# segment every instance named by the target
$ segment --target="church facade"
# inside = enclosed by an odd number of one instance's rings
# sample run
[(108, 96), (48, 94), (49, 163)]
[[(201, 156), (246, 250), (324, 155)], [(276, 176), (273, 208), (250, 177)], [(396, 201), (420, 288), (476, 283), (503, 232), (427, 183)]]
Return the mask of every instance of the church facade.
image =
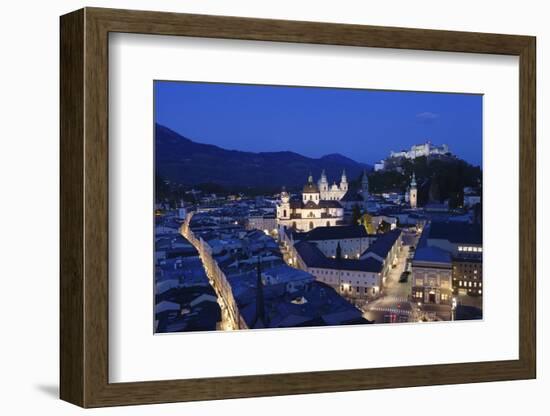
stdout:
[(318, 186), (321, 200), (333, 200), (337, 201), (341, 200), (348, 190), (348, 186), (347, 177), (344, 169), (339, 186), (335, 181), (332, 185), (329, 185), (325, 171), (323, 170), (321, 174), (321, 177), (318, 182)]
[(298, 200), (295, 199), (291, 200), (289, 193), (283, 190), (279, 203), (277, 205), (277, 222), (279, 226), (283, 226), (294, 229), (298, 231), (308, 231), (320, 226), (334, 226), (341, 225), (344, 217), (344, 209), (339, 201), (347, 191), (347, 180), (343, 172), (341, 184), (329, 187), (326, 176), (323, 172), (319, 181), (315, 183), (311, 174), (308, 176), (308, 181), (304, 186), (302, 192), (302, 198)]

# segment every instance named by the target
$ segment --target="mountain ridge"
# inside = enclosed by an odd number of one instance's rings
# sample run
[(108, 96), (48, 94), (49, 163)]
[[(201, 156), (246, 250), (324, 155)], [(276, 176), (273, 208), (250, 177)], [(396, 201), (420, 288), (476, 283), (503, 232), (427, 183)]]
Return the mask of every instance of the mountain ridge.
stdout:
[(339, 182), (343, 170), (347, 171), (348, 181), (358, 178), (364, 169), (372, 170), (372, 166), (358, 162), (337, 153), (333, 153), (317, 158), (310, 158), (291, 151), (265, 152), (250, 152), (225, 149), (215, 145), (198, 143), (158, 123), (155, 126), (155, 155), (156, 171), (163, 179), (190, 186), (206, 183), (213, 183), (230, 189), (241, 188), (260, 188), (279, 189), (284, 186), (290, 189), (300, 187), (305, 183), (310, 171), (317, 180), (322, 169), (326, 170), (329, 181)]

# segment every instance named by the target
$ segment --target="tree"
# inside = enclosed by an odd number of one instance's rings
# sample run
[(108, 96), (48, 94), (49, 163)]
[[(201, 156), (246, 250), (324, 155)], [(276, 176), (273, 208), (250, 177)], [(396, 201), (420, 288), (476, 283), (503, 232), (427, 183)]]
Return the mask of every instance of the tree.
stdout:
[(438, 182), (439, 178), (434, 172), (430, 182), (429, 195), (429, 201), (432, 202), (440, 203), (441, 201), (441, 194), (439, 184)]
[(378, 234), (381, 234), (389, 232), (391, 229), (391, 224), (383, 220), (379, 225), (377, 231)]
[(160, 175), (157, 169), (155, 176), (155, 202), (160, 203), (167, 204), (171, 208), (177, 208), (179, 202), (183, 199), (184, 193), (183, 189), (180, 184), (170, 182)]
[[(453, 202), (456, 203), (461, 200), (461, 193), (464, 187), (479, 188), (482, 172), (480, 167), (472, 165), (461, 159), (450, 156), (440, 157), (428, 157), (422, 156), (413, 160), (401, 159), (394, 162), (394, 169), (400, 168), (400, 174), (396, 171), (388, 171), (376, 172), (369, 178), (373, 192), (382, 192), (395, 189), (395, 184), (400, 182), (402, 185), (400, 189), (404, 192), (414, 171), (418, 184), (418, 203), (439, 202), (453, 198)], [(402, 175), (402, 181), (397, 177), (392, 175)], [(432, 193), (430, 191), (433, 183)]]
[(372, 173), (369, 177), (369, 191), (372, 193), (379, 193), (391, 190), (402, 191), (405, 189), (408, 184), (407, 181), (407, 176), (399, 172), (395, 171), (388, 170), (386, 171), (381, 171)]
[(460, 190), (456, 192), (452, 192), (449, 196), (449, 208), (453, 209), (464, 206), (463, 205), (464, 195), (463, 191)]
[(360, 222), (361, 216), (361, 213), (360, 208), (358, 204), (354, 204), (352, 210), (352, 218), (351, 220), (353, 225), (361, 223)]
[(482, 203), (476, 203), (473, 208), (474, 218), (473, 220), (474, 224), (481, 225), (482, 223)]
[(367, 213), (366, 213), (361, 217), (360, 222), (365, 228), (366, 229), (368, 234), (376, 234), (376, 231), (373, 225), (372, 221), (372, 217)]

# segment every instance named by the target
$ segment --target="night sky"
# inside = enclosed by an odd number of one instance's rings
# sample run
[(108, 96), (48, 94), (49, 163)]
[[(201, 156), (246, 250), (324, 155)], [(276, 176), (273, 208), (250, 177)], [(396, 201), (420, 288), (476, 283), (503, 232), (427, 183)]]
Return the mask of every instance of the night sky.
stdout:
[(434, 144), (448, 144), (451, 152), (475, 165), (482, 165), (482, 96), (478, 95), (316, 88), (155, 81), (155, 121), (196, 142), (212, 144), (228, 149), (256, 152), (269, 151), (293, 151), (302, 155), (315, 158), (332, 153), (339, 153), (360, 162), (371, 164), (389, 155), (390, 150), (409, 149), (411, 145), (430, 141)]

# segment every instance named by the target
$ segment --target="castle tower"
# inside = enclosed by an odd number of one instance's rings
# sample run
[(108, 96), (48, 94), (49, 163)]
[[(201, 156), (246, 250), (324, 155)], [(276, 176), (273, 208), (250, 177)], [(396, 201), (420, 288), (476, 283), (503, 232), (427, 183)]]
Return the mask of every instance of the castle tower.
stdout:
[(348, 191), (348, 185), (346, 173), (344, 168), (341, 178), (340, 186), (340, 190), (344, 192), (344, 193)]
[(415, 174), (413, 171), (413, 173), (410, 185), (409, 196), (410, 207), (414, 209), (418, 208), (417, 207), (417, 186), (416, 181)]

